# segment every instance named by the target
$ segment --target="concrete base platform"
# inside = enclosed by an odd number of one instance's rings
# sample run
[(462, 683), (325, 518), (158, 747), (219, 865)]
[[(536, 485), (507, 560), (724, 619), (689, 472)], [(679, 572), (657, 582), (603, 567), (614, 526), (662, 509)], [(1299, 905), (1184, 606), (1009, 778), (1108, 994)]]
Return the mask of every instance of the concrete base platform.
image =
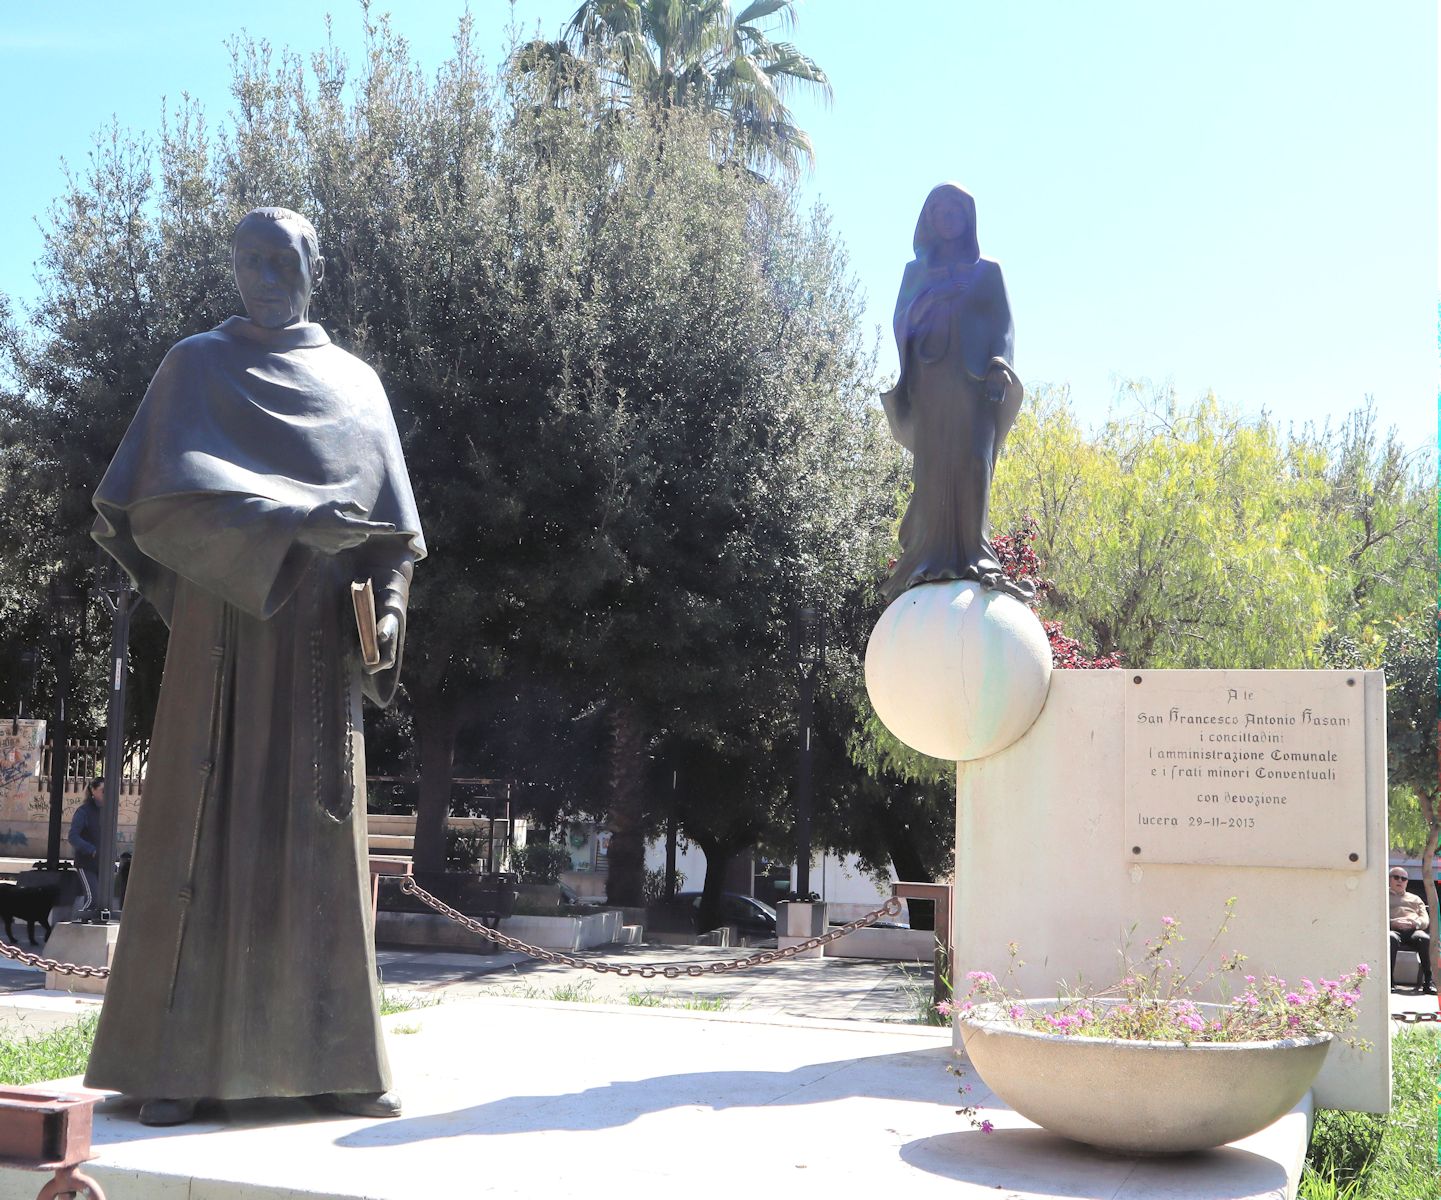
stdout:
[[(119, 930), (118, 922), (103, 924), (80, 923), (66, 921), (55, 926), (45, 946), (45, 956), (64, 963), (108, 968), (112, 963)], [(46, 989), (102, 994), (106, 987), (107, 979), (65, 974), (51, 971), (45, 974)]]
[[(168, 1130), (140, 1127), (132, 1104), (111, 1098), (97, 1108), (92, 1172), (111, 1200), (235, 1200), (245, 1198), (405, 1200), (440, 1194), (521, 1200), (577, 1195), (732, 1197), (763, 1180), (765, 1191), (822, 1196), (904, 1195), (910, 1200), (1065, 1197), (1069, 1200), (1248, 1200), (1293, 1198), (1311, 1115), (1305, 1104), (1264, 1132), (1231, 1147), (1177, 1159), (1136, 1160), (1109, 1155), (1048, 1135), (1002, 1107), (979, 1086), (971, 1096), (997, 1128), (982, 1134), (960, 1116), (947, 1029), (813, 1021), (500, 999), (453, 1001), (386, 1019), (392, 1061), (407, 1113), (397, 1120), (362, 1120), (318, 1113), (302, 1101), (251, 1102), (202, 1109), (198, 1122)], [(42, 1180), (35, 1174), (0, 1168), (0, 1200), (31, 1200)]]

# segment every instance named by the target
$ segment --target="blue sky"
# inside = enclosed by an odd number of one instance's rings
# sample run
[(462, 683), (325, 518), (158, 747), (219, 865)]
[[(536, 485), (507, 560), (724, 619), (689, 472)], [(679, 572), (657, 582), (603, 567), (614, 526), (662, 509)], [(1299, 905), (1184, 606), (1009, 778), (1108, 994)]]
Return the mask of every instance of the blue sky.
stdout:
[[(1212, 390), (1246, 414), (1267, 409), (1283, 422), (1338, 421), (1369, 394), (1410, 446), (1432, 446), (1436, 437), (1437, 159), (1437, 9), (1423, 0), (1365, 7), (1331, 0), (1196, 3), (961, 0), (803, 0), (793, 39), (830, 73), (836, 96), (829, 109), (803, 100), (794, 105), (819, 158), (804, 191), (829, 208), (869, 301), (869, 321), (886, 329), (920, 202), (933, 183), (953, 178), (977, 196), (982, 253), (1003, 263), (1017, 325), (1017, 367), (1026, 382), (1070, 383), (1077, 409), (1089, 422), (1103, 419), (1123, 378), (1172, 383), (1184, 399)], [(126, 127), (158, 129), (163, 98), (191, 92), (216, 116), (229, 106), (227, 36), (239, 29), (305, 51), (321, 43), (328, 8), (341, 44), (359, 44), (358, 4), (260, 0), (232, 6), (138, 0), (123, 6), (81, 0), (48, 7), (0, 1), (0, 98), (11, 117), (4, 137), (9, 179), (0, 202), (9, 234), (0, 245), (0, 290), (28, 299), (41, 240), (34, 222), (61, 187), (60, 157), (82, 166), (93, 134), (114, 115)], [(462, 6), (459, 0), (377, 1), (427, 65), (442, 60)], [(499, 57), (510, 21), (553, 35), (579, 0), (471, 0), (480, 40)], [(884, 334), (879, 366), (894, 370), (895, 350)]]

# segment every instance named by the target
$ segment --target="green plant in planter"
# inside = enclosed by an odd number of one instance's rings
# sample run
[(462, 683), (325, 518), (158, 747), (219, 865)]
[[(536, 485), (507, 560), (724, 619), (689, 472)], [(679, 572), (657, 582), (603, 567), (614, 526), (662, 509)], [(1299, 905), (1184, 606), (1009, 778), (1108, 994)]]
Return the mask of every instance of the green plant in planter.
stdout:
[[(1243, 954), (1229, 953), (1203, 975), (1199, 973), (1230, 926), (1236, 899), (1227, 900), (1224, 918), (1207, 951), (1189, 971), (1181, 970), (1175, 945), (1184, 940), (1179, 920), (1162, 916), (1160, 936), (1146, 941), (1141, 954), (1133, 953), (1130, 937), (1121, 949), (1122, 974), (1116, 983), (1102, 989), (1064, 988), (1065, 998), (1046, 1013), (1029, 1013), (1018, 1005), (1020, 997), (988, 971), (968, 972), (969, 991), (959, 1003), (937, 1005), (944, 1016), (964, 1016), (982, 1004), (997, 1004), (1017, 1025), (1046, 1033), (1136, 1041), (1225, 1042), (1264, 1041), (1329, 1033), (1339, 1036), (1356, 1022), (1356, 1004), (1371, 968), (1364, 963), (1335, 980), (1302, 979), (1295, 986), (1274, 975), (1242, 974)], [(1225, 1010), (1204, 1015), (1195, 997), (1218, 977), (1241, 976), (1244, 983)], [(1017, 943), (1012, 943), (1010, 976), (1020, 965)], [(1355, 1039), (1343, 1038), (1348, 1045), (1370, 1048)]]
[(472, 870), (483, 857), (486, 841), (483, 837), (449, 827), (446, 832), (446, 866), (448, 870), (463, 871)]
[(511, 857), (512, 868), (523, 883), (553, 884), (558, 882), (562, 871), (569, 869), (571, 862), (569, 852), (562, 847), (541, 843), (527, 845), (513, 851)]
[[(646, 906), (658, 905), (668, 899), (666, 871), (663, 867), (645, 870), (643, 881), (643, 896)], [(684, 873), (676, 872), (675, 881), (675, 891), (683, 890), (686, 879)]]
[[(1105, 988), (1063, 987), (1057, 1000), (1025, 1000), (1005, 983), (1020, 965), (1018, 945), (1011, 943), (1011, 965), (1003, 980), (990, 971), (968, 972), (969, 991), (958, 1002), (936, 1006), (943, 1017), (964, 1023), (968, 1038), (982, 1029), (1015, 1031), (1080, 1043), (1119, 1042), (1177, 1046), (1276, 1045), (1341, 1038), (1350, 1046), (1369, 1050), (1369, 1043), (1345, 1035), (1356, 1021), (1358, 1000), (1371, 969), (1364, 963), (1335, 979), (1303, 979), (1293, 985), (1272, 974), (1245, 973), (1245, 955), (1231, 952), (1206, 970), (1231, 922), (1235, 898), (1227, 901), (1224, 919), (1206, 951), (1188, 971), (1179, 964), (1178, 943), (1184, 940), (1178, 920), (1163, 916), (1160, 934), (1134, 951), (1134, 929), (1121, 948), (1121, 977)], [(1202, 1003), (1197, 997), (1216, 983), (1233, 998), (1229, 1005)], [(978, 1120), (974, 1105), (960, 1111), (986, 1133), (991, 1122)]]

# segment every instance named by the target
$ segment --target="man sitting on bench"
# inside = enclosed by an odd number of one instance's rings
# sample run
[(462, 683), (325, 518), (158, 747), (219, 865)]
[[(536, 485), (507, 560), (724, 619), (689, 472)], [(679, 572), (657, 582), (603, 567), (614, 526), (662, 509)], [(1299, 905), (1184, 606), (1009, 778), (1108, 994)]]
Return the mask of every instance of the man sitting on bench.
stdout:
[(1404, 948), (1414, 950), (1420, 958), (1420, 994), (1435, 994), (1430, 952), (1429, 915), (1425, 901), (1407, 890), (1409, 875), (1405, 868), (1397, 866), (1391, 868), (1389, 876), (1390, 930), (1390, 965), (1393, 988), (1397, 950)]

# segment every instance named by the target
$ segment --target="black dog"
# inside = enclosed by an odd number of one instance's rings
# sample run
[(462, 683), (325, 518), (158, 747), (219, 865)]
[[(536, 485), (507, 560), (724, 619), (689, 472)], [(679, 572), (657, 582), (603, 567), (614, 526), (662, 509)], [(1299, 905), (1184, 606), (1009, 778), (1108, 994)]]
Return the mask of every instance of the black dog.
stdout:
[(47, 941), (51, 932), (50, 913), (58, 898), (59, 888), (52, 886), (22, 887), (9, 883), (0, 882), (0, 919), (3, 923), (7, 941), (14, 942), (13, 919), (18, 918), (26, 921), (30, 945), (36, 945), (35, 926), (37, 922), (43, 925)]

